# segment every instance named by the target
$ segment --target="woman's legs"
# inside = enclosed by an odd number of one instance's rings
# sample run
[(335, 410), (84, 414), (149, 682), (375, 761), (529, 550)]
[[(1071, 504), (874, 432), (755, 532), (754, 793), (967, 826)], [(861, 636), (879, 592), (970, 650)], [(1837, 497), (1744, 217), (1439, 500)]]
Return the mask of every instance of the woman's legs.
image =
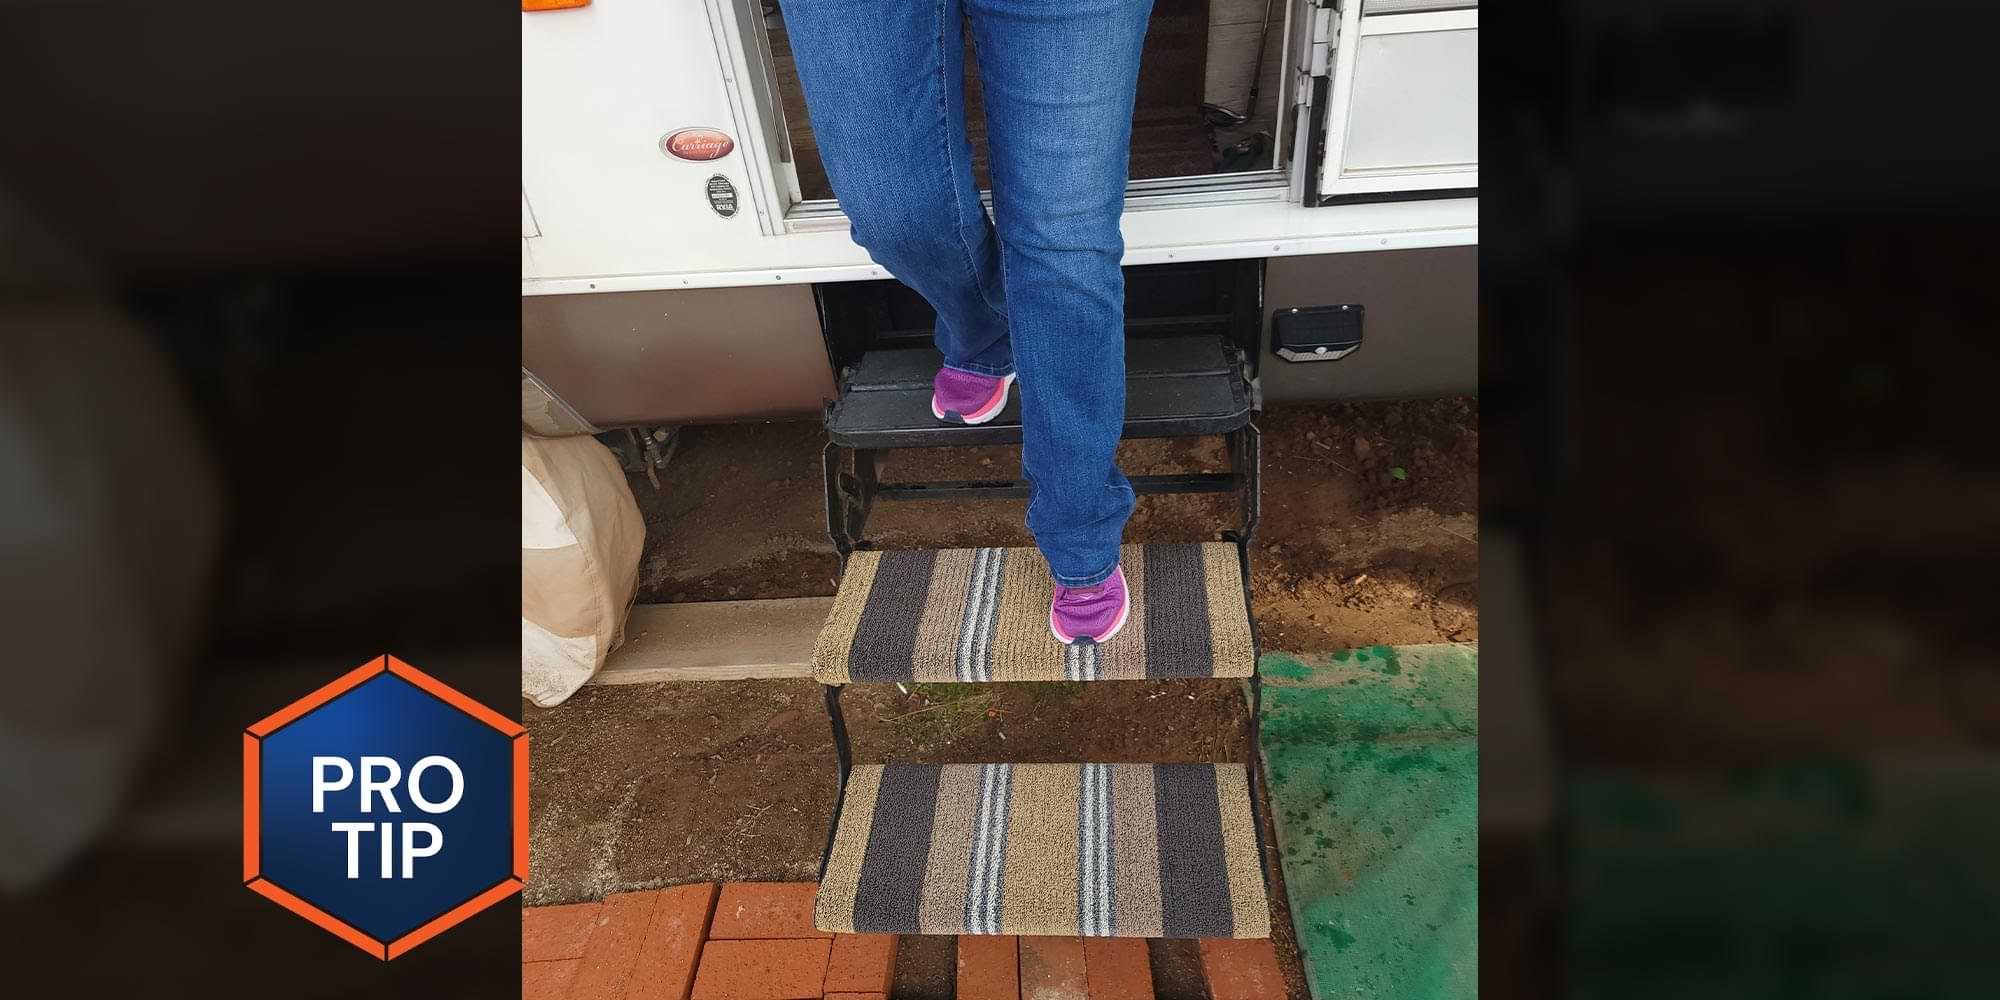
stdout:
[[(1124, 336), (1121, 217), (1138, 64), (1152, 0), (919, 0), (894, 4), (863, 0), (790, 0), (782, 7), (822, 156), (858, 244), (938, 309), (938, 344), (948, 367), (997, 377), (1019, 370), (1024, 430), (1023, 470), (1033, 486), (1027, 521), (1059, 584), (1087, 588), (1111, 577), (1134, 494), (1113, 460), (1124, 417)], [(995, 221), (988, 221), (973, 184), (964, 125), (962, 16), (969, 18), (979, 59), (995, 196)]]
[(1076, 588), (1101, 583), (1116, 570), (1121, 533), (1135, 503), (1130, 484), (1113, 462), (1124, 419), (1124, 291), (1120, 229), (1136, 81), (1151, 0), (964, 0), (978, 55), (1008, 315), (1023, 408), (1025, 473), (1033, 485), (1028, 524), (1059, 583)]
[(936, 341), (948, 367), (998, 377), (1014, 372), (998, 245), (974, 183), (964, 119), (962, 10), (960, 0), (786, 0), (782, 10), (817, 143), (837, 197), (852, 223), (853, 238), (893, 275), (923, 295), (938, 312)]

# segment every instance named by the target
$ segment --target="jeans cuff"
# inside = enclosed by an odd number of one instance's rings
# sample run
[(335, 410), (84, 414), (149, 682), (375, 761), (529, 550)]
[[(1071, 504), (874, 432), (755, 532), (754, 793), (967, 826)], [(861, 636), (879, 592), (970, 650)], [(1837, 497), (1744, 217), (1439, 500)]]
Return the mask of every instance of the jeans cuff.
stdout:
[(952, 364), (948, 363), (942, 367), (952, 370), (988, 377), (1001, 378), (1014, 374), (1015, 370), (1011, 363), (1003, 367), (986, 366), (973, 363)]
[(1115, 560), (1111, 566), (1100, 572), (1078, 577), (1067, 577), (1061, 574), (1052, 573), (1055, 582), (1063, 586), (1072, 588), (1094, 586), (1107, 580), (1118, 570), (1118, 564)]

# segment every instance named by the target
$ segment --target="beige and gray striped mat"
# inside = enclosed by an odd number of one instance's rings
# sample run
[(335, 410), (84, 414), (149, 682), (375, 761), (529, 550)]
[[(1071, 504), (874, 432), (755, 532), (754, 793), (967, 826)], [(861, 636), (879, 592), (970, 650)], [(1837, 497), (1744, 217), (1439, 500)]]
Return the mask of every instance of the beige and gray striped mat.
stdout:
[(948, 682), (1091, 680), (1250, 676), (1255, 656), (1236, 547), (1229, 543), (1124, 545), (1120, 558), (1133, 604), (1125, 628), (1107, 643), (1064, 645), (1054, 638), (1047, 622), (1054, 589), (1046, 562), (1035, 548), (859, 551), (850, 556), (831, 614), (814, 650), (814, 673), (822, 683), (915, 681)]
[(1198, 938), (1267, 937), (1271, 931), (1266, 891), (1257, 857), (1246, 769), (1238, 764), (1003, 764), (925, 765), (892, 763), (854, 767), (816, 907), (815, 924), (824, 931), (930, 934), (1004, 934)]

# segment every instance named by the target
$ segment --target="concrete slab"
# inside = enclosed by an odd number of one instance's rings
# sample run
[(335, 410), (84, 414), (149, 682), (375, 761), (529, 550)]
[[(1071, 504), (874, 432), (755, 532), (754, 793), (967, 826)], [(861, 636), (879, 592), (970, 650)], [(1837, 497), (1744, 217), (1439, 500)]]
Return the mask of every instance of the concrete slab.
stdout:
[(590, 684), (629, 684), (674, 681), (810, 677), (812, 648), (832, 606), (831, 596), (742, 601), (634, 605), (628, 618), (625, 644), (611, 655)]

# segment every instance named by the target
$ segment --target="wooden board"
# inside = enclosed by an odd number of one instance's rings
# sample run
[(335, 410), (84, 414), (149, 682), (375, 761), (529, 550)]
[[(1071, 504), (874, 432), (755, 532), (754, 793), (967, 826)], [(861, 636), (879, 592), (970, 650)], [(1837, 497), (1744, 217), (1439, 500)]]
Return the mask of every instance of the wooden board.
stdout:
[(609, 657), (603, 669), (591, 680), (591, 684), (623, 684), (699, 680), (730, 680), (811, 676), (812, 648), (832, 606), (832, 596), (704, 603), (635, 605), (627, 619), (625, 644)]

